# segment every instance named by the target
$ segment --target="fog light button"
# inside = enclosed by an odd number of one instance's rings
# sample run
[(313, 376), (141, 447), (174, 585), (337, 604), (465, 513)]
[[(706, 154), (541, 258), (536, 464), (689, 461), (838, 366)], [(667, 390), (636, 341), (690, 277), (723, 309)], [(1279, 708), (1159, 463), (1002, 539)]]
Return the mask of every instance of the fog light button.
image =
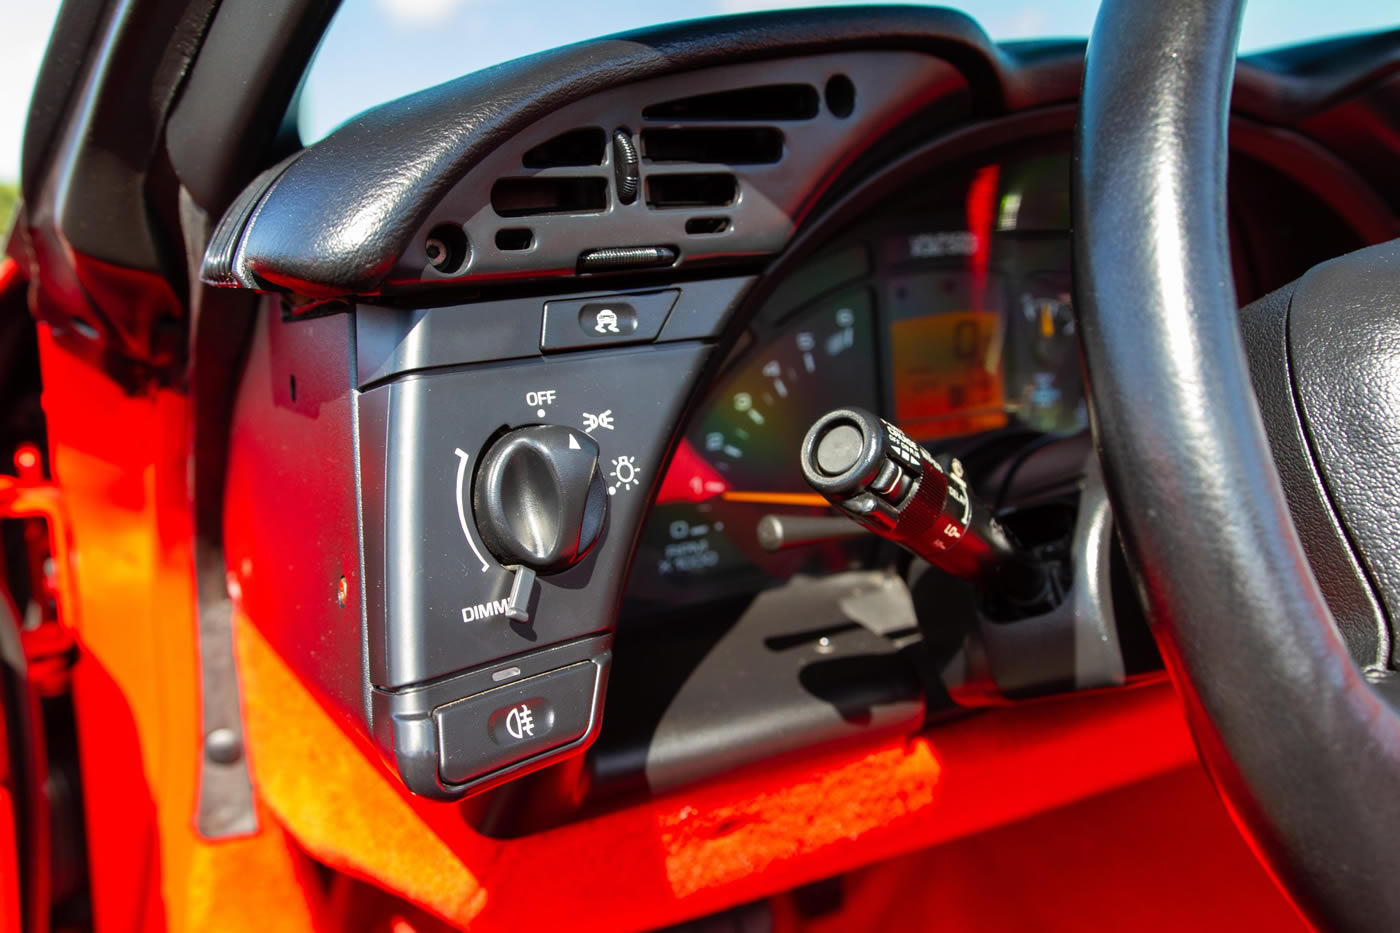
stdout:
[(493, 712), (488, 722), (488, 731), (498, 746), (509, 747), (528, 741), (547, 738), (553, 729), (555, 721), (554, 709), (544, 697), (534, 697), (513, 705)]
[(597, 703), (601, 666), (588, 661), (530, 677), (441, 706), (434, 711), (439, 743), (439, 773), (443, 784), (460, 784), (578, 742), (589, 734)]

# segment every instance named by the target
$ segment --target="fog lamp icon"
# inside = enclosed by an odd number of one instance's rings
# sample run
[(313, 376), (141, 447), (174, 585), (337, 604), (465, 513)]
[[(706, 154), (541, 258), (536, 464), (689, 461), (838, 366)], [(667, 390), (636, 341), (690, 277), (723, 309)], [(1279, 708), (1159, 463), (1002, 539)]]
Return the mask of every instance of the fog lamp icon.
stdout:
[(506, 718), (506, 730), (515, 740), (522, 740), (527, 737), (533, 737), (535, 726), (533, 716), (527, 704), (522, 704), (511, 709)]

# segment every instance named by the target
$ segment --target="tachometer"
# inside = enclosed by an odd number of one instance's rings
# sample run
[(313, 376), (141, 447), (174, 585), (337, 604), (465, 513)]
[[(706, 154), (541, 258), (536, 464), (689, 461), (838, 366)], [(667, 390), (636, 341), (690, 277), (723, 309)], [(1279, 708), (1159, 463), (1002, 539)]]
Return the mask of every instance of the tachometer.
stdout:
[(773, 554), (758, 546), (757, 525), (769, 513), (822, 515), (831, 508), (803, 482), (798, 455), (801, 439), (813, 420), (835, 405), (878, 405), (871, 297), (863, 287), (822, 300), (772, 331), (716, 389), (692, 424), (671, 463), (644, 531), (632, 578), (630, 597), (647, 602), (666, 600), (681, 587), (689, 600), (701, 597), (693, 588), (701, 584), (711, 596), (751, 588), (766, 578), (782, 579), (805, 568), (827, 572), (848, 567), (859, 549), (869, 549), (869, 541), (827, 542)]

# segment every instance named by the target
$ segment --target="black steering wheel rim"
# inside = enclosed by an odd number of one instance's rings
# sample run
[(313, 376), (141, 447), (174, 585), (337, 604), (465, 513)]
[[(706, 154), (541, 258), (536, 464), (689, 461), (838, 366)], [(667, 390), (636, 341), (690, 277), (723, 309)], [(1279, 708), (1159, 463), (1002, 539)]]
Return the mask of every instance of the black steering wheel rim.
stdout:
[(1089, 45), (1073, 178), (1076, 298), (1096, 442), (1122, 540), (1169, 671), (1181, 694), (1202, 758), (1237, 822), (1288, 895), (1311, 921), (1331, 929), (1400, 929), (1400, 805), (1394, 793), (1400, 774), (1400, 719), (1366, 681), (1338, 632), (1294, 526), (1256, 403), (1238, 323), (1225, 206), (1228, 113), (1243, 0), (1106, 0)]

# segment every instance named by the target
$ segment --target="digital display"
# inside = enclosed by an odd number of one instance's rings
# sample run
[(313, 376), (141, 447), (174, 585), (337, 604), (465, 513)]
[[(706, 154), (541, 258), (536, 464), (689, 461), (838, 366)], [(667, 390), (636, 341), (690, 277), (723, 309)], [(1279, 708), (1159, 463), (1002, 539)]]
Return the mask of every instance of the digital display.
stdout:
[[(1002, 316), (998, 310), (965, 310), (957, 308), (895, 319), (889, 323), (895, 421), (907, 431), (918, 437), (965, 435), (1000, 428), (1007, 423), (1003, 387), (1002, 354)], [(928, 283), (900, 285), (897, 289), (915, 301), (924, 296)]]

